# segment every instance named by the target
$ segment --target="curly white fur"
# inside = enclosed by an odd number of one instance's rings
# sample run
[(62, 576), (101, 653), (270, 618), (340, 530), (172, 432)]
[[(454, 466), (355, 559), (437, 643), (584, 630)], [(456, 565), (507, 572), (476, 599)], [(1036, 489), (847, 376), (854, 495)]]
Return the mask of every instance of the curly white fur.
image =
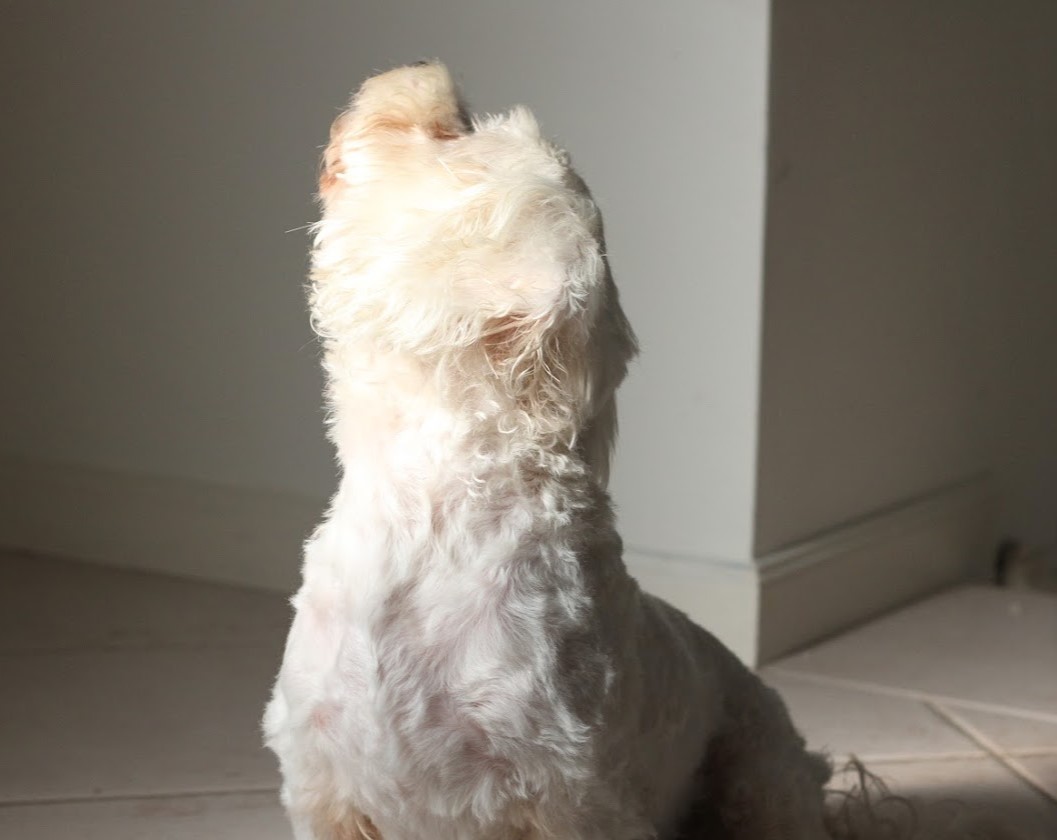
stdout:
[(685, 818), (745, 840), (810, 840), (827, 836), (822, 812), (826, 762), (805, 752), (779, 700), (714, 639), (673, 608), (641, 592), (625, 569), (604, 483), (617, 424), (614, 392), (636, 347), (607, 268), (599, 212), (562, 152), (546, 142), (527, 110), (466, 122), (446, 68), (424, 63), (369, 79), (334, 126), (321, 173), (322, 220), (317, 224), (312, 264), (311, 313), (326, 350), (331, 430), (344, 473), (326, 519), (306, 545), (301, 588), (282, 666), (264, 723), (268, 744), (281, 758), (284, 800), (299, 840), (503, 840), (513, 838), (636, 840), (674, 837)]

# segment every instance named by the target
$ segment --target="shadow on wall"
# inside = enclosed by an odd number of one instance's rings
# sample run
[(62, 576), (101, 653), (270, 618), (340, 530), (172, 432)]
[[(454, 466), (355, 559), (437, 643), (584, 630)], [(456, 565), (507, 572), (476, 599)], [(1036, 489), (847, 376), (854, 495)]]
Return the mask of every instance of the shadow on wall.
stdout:
[(772, 5), (769, 178), (756, 548), (762, 554), (839, 522), (982, 471), (994, 472), (1002, 502), (1001, 530), (1033, 546), (1057, 548), (1057, 345), (1052, 332), (1057, 303), (1057, 242), (1048, 223), (1057, 193), (1057, 111), (1052, 106), (1057, 84), (1057, 5), (1021, 4), (923, 4), (907, 0), (877, 4), (779, 0)]

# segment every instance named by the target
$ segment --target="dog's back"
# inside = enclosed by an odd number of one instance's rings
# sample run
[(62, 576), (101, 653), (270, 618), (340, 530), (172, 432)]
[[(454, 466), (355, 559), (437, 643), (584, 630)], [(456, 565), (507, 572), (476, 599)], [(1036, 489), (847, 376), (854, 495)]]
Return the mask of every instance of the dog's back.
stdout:
[(370, 79), (335, 123), (319, 181), (324, 216), (316, 227), (311, 294), (313, 324), (324, 342), (332, 437), (342, 466), (342, 480), (324, 522), (306, 545), (303, 578), (284, 659), (264, 724), (267, 742), (280, 758), (284, 799), (298, 840), (667, 840), (691, 811), (700, 829), (733, 840), (827, 840), (823, 811), (824, 762), (806, 752), (780, 701), (712, 637), (673, 608), (640, 592), (624, 567), (605, 484), (616, 427), (615, 391), (636, 348), (605, 261), (600, 214), (564, 153), (547, 143), (527, 110), (468, 123), (445, 68), (425, 63)]

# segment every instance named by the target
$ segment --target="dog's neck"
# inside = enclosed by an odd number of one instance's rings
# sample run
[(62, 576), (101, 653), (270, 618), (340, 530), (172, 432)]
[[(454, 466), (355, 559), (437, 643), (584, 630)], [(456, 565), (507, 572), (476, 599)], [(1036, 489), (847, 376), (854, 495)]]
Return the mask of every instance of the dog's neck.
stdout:
[(428, 369), (398, 355), (371, 353), (353, 348), (331, 348), (327, 353), (326, 366), (330, 382), (331, 437), (346, 475), (368, 476), (373, 487), (398, 486), (405, 492), (429, 492), (430, 486), (464, 484), (469, 492), (481, 494), (489, 483), (515, 483), (542, 475), (583, 475), (587, 469), (579, 455), (569, 447), (532, 439), (510, 424), (508, 414), (487, 405), (452, 399), (451, 392)]

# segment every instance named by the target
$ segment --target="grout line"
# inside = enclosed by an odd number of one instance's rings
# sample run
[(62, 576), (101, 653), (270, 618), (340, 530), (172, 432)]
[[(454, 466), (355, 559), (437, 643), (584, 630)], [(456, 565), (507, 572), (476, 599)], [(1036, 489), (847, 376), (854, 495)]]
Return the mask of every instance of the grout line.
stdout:
[(1026, 747), (1010, 748), (1003, 750), (1004, 754), (1012, 758), (1031, 758), (1057, 756), (1057, 745), (1046, 747)]
[[(893, 753), (889, 754), (881, 753), (872, 754), (866, 753), (855, 753), (854, 757), (859, 759), (868, 764), (875, 763), (904, 763), (922, 761), (941, 761), (971, 759), (987, 757), (991, 754), (986, 749), (956, 751), (916, 753)], [(1057, 756), (1057, 748), (1018, 748), (1002, 750), (1002, 754), (1010, 758), (1042, 758)], [(835, 758), (843, 758), (851, 759), (853, 755), (834, 754)]]
[(0, 799), (0, 809), (10, 808), (75, 804), (108, 803), (130, 801), (161, 800), (206, 797), (223, 797), (267, 793), (278, 793), (278, 788), (274, 786), (210, 790), (195, 790), (164, 792), (140, 793), (135, 792), (93, 795), (80, 795), (49, 797), (34, 797), (6, 800)]
[(1057, 714), (1006, 706), (999, 704), (970, 700), (921, 691), (890, 686), (852, 679), (799, 671), (771, 665), (766, 670), (770, 672), (812, 683), (913, 700), (929, 703), (940, 703), (968, 710), (986, 712), (1027, 720), (1057, 725)]
[(936, 715), (961, 732), (991, 754), (992, 758), (1004, 766), (1022, 781), (1057, 806), (1057, 794), (1050, 790), (1027, 768), (1014, 758), (1005, 754), (1001, 747), (971, 723), (954, 712), (937, 703), (927, 702), (928, 706)]
[(840, 772), (840, 767), (852, 760), (856, 759), (869, 766), (878, 765), (919, 763), (924, 762), (945, 762), (970, 760), (988, 757), (988, 753), (983, 749), (924, 753), (897, 753), (887, 754), (879, 753), (875, 754), (863, 753), (834, 753), (829, 755), (836, 765), (836, 772)]

